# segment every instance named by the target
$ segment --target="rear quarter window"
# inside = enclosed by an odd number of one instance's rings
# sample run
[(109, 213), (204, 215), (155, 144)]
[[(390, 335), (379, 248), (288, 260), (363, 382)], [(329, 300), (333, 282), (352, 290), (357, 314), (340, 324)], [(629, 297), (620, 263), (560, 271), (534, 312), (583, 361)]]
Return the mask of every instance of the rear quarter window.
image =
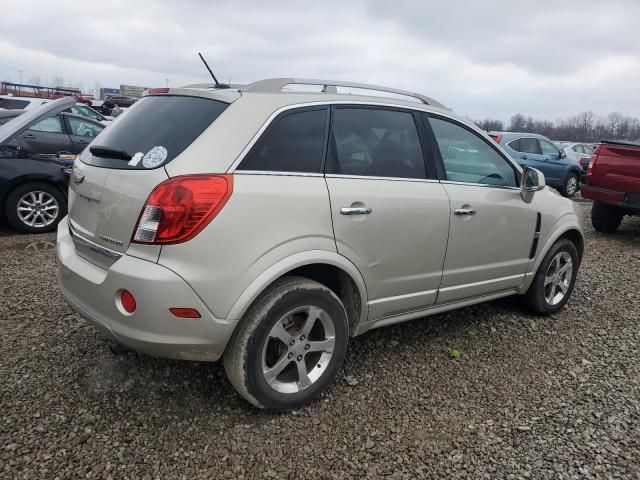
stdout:
[(7, 110), (16, 109), (23, 109), (29, 105), (29, 101), (23, 100), (12, 99), (4, 98), (0, 98), (0, 108), (9, 109)]
[[(227, 108), (229, 104), (215, 100), (197, 97), (161, 95), (145, 97), (139, 101), (123, 116), (117, 119), (95, 139), (81, 157), (81, 161), (94, 166), (124, 169), (139, 169), (156, 168), (168, 164), (181, 153), (207, 129), (219, 116)], [(154, 161), (146, 161), (152, 157)]]
[(237, 170), (313, 173), (320, 173), (324, 148), (327, 122), (327, 107), (321, 107), (288, 112), (278, 117), (239, 166)]

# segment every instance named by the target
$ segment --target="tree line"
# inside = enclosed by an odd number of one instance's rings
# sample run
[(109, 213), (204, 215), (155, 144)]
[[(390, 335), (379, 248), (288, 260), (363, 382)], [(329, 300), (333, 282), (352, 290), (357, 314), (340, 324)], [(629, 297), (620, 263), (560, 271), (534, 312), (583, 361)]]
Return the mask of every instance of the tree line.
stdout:
[(549, 120), (540, 120), (518, 113), (512, 116), (508, 124), (500, 120), (488, 119), (476, 121), (472, 120), (477, 126), (487, 131), (508, 131), (534, 133), (543, 135), (553, 140), (561, 140), (594, 143), (603, 140), (620, 140), (640, 142), (640, 119), (614, 112), (604, 117), (595, 115), (592, 111), (587, 111), (571, 117), (554, 122)]

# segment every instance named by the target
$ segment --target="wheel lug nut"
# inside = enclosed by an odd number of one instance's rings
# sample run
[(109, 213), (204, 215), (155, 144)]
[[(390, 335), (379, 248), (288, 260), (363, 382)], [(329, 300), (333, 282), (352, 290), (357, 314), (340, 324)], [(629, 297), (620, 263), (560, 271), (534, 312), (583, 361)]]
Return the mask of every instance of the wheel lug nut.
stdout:
[(309, 350), (310, 349), (310, 345), (308, 344), (307, 343), (304, 347), (305, 350)]
[(294, 354), (290, 352), (289, 354), (288, 352), (287, 358), (290, 359), (292, 358)]
[(306, 337), (304, 336), (306, 335), (301, 335), (300, 337), (300, 341), (304, 341)]
[(291, 340), (289, 345), (292, 346), (295, 344), (295, 340)]
[(301, 356), (303, 355), (298, 355), (297, 357), (297, 361), (301, 361), (303, 357)]

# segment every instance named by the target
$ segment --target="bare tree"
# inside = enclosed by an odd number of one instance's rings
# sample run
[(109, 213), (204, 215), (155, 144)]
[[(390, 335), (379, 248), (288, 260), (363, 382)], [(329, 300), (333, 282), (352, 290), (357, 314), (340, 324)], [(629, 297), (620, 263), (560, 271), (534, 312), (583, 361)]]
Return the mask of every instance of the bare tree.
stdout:
[(527, 121), (523, 114), (518, 113), (511, 117), (509, 126), (509, 130), (512, 131), (521, 131), (525, 128)]

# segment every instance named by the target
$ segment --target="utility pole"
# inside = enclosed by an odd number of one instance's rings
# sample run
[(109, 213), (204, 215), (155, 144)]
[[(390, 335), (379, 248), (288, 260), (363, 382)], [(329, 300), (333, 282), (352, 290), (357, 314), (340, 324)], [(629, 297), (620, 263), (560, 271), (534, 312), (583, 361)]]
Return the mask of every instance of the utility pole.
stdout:
[(164, 79), (166, 80), (166, 85), (168, 89), (169, 86), (169, 79), (168, 78)]
[(19, 70), (20, 78), (20, 83), (21, 85), (23, 80), (22, 76), (23, 72), (22, 70)]

